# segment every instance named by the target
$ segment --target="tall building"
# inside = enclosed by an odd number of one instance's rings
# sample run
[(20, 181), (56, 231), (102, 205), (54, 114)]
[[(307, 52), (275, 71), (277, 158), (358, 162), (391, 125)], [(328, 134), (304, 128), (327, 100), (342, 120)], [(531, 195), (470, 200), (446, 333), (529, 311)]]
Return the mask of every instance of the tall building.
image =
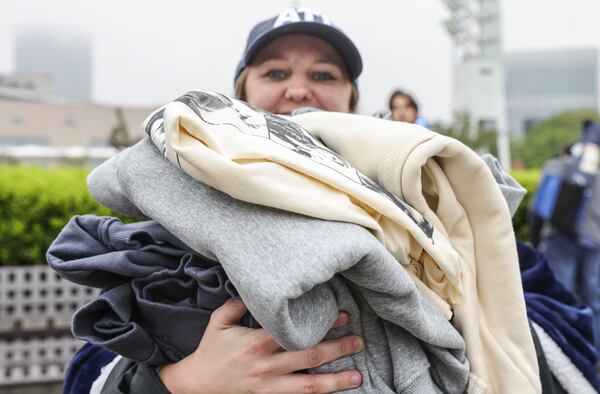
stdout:
[(585, 109), (600, 110), (600, 102), (599, 53), (598, 49), (567, 49), (510, 53), (506, 54), (506, 88), (508, 119), (508, 124), (513, 138), (520, 138), (537, 122), (551, 116), (568, 110)]
[(91, 39), (87, 34), (73, 31), (23, 30), (17, 33), (16, 42), (16, 54), (15, 75), (42, 75), (52, 80), (52, 89), (51, 94), (81, 101), (90, 101), (92, 94), (92, 56)]

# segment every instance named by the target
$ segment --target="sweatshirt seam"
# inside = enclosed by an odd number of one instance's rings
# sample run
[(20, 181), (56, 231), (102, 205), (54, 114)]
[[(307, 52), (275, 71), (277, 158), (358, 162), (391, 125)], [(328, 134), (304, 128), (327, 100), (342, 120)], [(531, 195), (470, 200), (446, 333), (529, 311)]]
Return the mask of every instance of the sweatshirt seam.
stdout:
[(378, 181), (382, 187), (405, 201), (402, 185), (402, 180), (404, 176), (404, 172), (408, 158), (417, 147), (431, 140), (436, 135), (426, 134), (406, 143), (406, 139), (400, 139), (383, 152), (378, 167)]
[(415, 384), (423, 377), (429, 376), (430, 380), (433, 382), (430, 372), (431, 365), (428, 361), (425, 366), (424, 364), (425, 369), (421, 371), (416, 372), (407, 379), (406, 380), (410, 382), (399, 390), (402, 393), (412, 393), (415, 388)]

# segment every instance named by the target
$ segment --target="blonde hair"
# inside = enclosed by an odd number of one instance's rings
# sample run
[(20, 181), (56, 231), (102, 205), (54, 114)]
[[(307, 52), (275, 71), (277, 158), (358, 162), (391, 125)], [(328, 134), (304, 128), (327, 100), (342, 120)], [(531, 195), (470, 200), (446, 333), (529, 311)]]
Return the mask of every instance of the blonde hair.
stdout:
[[(247, 99), (245, 86), (248, 74), (248, 68), (243, 69), (234, 83), (234, 98), (244, 101)], [(355, 83), (351, 83), (351, 96), (350, 98), (349, 109), (352, 114), (356, 109), (358, 103), (359, 95), (358, 87)]]

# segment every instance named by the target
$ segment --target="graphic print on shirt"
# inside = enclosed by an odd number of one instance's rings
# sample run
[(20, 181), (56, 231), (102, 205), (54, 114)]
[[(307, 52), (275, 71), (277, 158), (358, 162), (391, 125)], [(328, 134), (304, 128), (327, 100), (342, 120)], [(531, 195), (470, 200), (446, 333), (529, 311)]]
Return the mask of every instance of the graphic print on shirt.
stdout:
[[(413, 208), (352, 167), (344, 158), (329, 149), (302, 127), (295, 123), (284, 118), (256, 108), (244, 102), (237, 100), (233, 100), (221, 94), (204, 91), (191, 91), (175, 100), (186, 105), (204, 122), (211, 125), (229, 125), (234, 127), (242, 133), (268, 139), (283, 147), (330, 169), (350, 180), (363, 186), (390, 200), (410, 218), (433, 243), (433, 226), (419, 213)], [(150, 134), (148, 128), (150, 121), (146, 131)]]
[(269, 139), (293, 151), (337, 172), (356, 183), (361, 183), (358, 171), (351, 166), (345, 159), (326, 147), (309, 133), (304, 129), (295, 123), (273, 114), (267, 112), (263, 112), (269, 132)]
[(433, 236), (434, 226), (427, 221), (420, 213), (393, 194), (389, 192), (374, 181), (357, 171), (359, 175), (362, 185), (384, 196), (390, 200), (404, 212), (425, 234), (434, 243)]
[(415, 210), (394, 195), (390, 193), (378, 184), (355, 169), (343, 158), (323, 145), (307, 131), (297, 124), (265, 111), (264, 115), (267, 121), (267, 125), (270, 132), (270, 139), (283, 145), (296, 152), (332, 169), (367, 188), (387, 198), (398, 207), (433, 241), (433, 226), (421, 215)]
[(281, 117), (253, 107), (246, 103), (238, 100), (232, 100), (226, 96), (216, 93), (201, 91), (191, 91), (175, 100), (184, 103), (205, 122), (212, 125), (232, 125), (242, 133), (268, 139), (289, 150), (308, 158), (317, 163), (333, 170), (354, 182), (361, 184), (360, 178), (357, 171), (343, 158), (326, 147), (309, 133), (298, 125)]
[(234, 127), (243, 133), (269, 139), (269, 133), (267, 127), (266, 121), (261, 111), (256, 109), (237, 100), (232, 100), (228, 97), (221, 94), (204, 91), (190, 91), (174, 101), (184, 103), (188, 107), (207, 124), (218, 126), (223, 125), (229, 125)]
[(154, 144), (158, 147), (161, 154), (166, 155), (166, 147), (165, 134), (163, 126), (164, 120), (164, 107), (154, 112), (146, 123), (145, 128), (146, 134), (150, 137)]

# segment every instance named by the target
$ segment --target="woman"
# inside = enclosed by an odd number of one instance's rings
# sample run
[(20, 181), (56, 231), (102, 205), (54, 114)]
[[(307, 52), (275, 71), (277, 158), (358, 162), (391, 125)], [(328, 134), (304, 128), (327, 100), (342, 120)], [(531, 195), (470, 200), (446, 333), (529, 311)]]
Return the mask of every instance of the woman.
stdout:
[[(361, 351), (364, 345), (361, 337), (351, 336), (323, 342), (305, 351), (285, 351), (263, 329), (255, 330), (239, 326), (239, 319), (248, 311), (242, 302), (231, 299), (214, 312), (197, 351), (177, 363), (163, 366), (157, 370), (132, 363), (115, 367), (104, 385), (103, 391), (110, 391), (109, 386), (120, 392), (135, 392), (134, 387), (145, 392), (202, 393), (268, 392), (287, 393), (325, 393), (349, 389), (360, 385), (363, 377), (356, 370), (332, 374), (312, 375), (294, 372), (322, 365), (339, 358)], [(362, 70), (362, 61), (358, 50), (349, 38), (322, 15), (311, 10), (289, 9), (274, 17), (259, 23), (250, 32), (244, 54), (235, 73), (235, 97), (245, 101), (251, 105), (276, 114), (290, 114), (301, 107), (311, 107), (327, 111), (354, 112), (358, 99), (356, 80)], [(342, 312), (332, 327), (338, 327), (348, 322), (348, 315)], [(127, 380), (128, 389), (119, 383)]]
[[(346, 35), (331, 25), (328, 19), (317, 13), (306, 10), (288, 9), (275, 17), (259, 23), (250, 31), (244, 55), (237, 68), (235, 76), (235, 97), (269, 112), (289, 115), (297, 108), (312, 107), (328, 111), (353, 112), (359, 99), (355, 81), (362, 69), (362, 61), (358, 50)], [(328, 375), (310, 375), (290, 374), (296, 371), (319, 365), (361, 350), (363, 345), (360, 338), (349, 337), (338, 340), (324, 342), (311, 349), (301, 352), (286, 352), (263, 330), (252, 331), (235, 325), (247, 310), (240, 301), (230, 301), (216, 312), (197, 351), (189, 357), (176, 364), (164, 366), (158, 375), (170, 392), (217, 392), (266, 391), (282, 393), (324, 393), (348, 389), (360, 385), (362, 378), (356, 370)], [(342, 313), (335, 325), (344, 324), (349, 318)], [(213, 383), (218, 381), (218, 389)]]
[(392, 120), (410, 123), (415, 123), (418, 117), (418, 112), (419, 112), (417, 103), (411, 95), (401, 90), (396, 90), (391, 95), (389, 99), (389, 109), (391, 112)]
[(419, 115), (419, 107), (416, 101), (412, 95), (402, 90), (395, 90), (390, 96), (388, 104), (389, 111), (390, 111), (392, 120), (410, 123), (414, 123), (425, 127), (429, 127), (429, 122), (424, 118)]

